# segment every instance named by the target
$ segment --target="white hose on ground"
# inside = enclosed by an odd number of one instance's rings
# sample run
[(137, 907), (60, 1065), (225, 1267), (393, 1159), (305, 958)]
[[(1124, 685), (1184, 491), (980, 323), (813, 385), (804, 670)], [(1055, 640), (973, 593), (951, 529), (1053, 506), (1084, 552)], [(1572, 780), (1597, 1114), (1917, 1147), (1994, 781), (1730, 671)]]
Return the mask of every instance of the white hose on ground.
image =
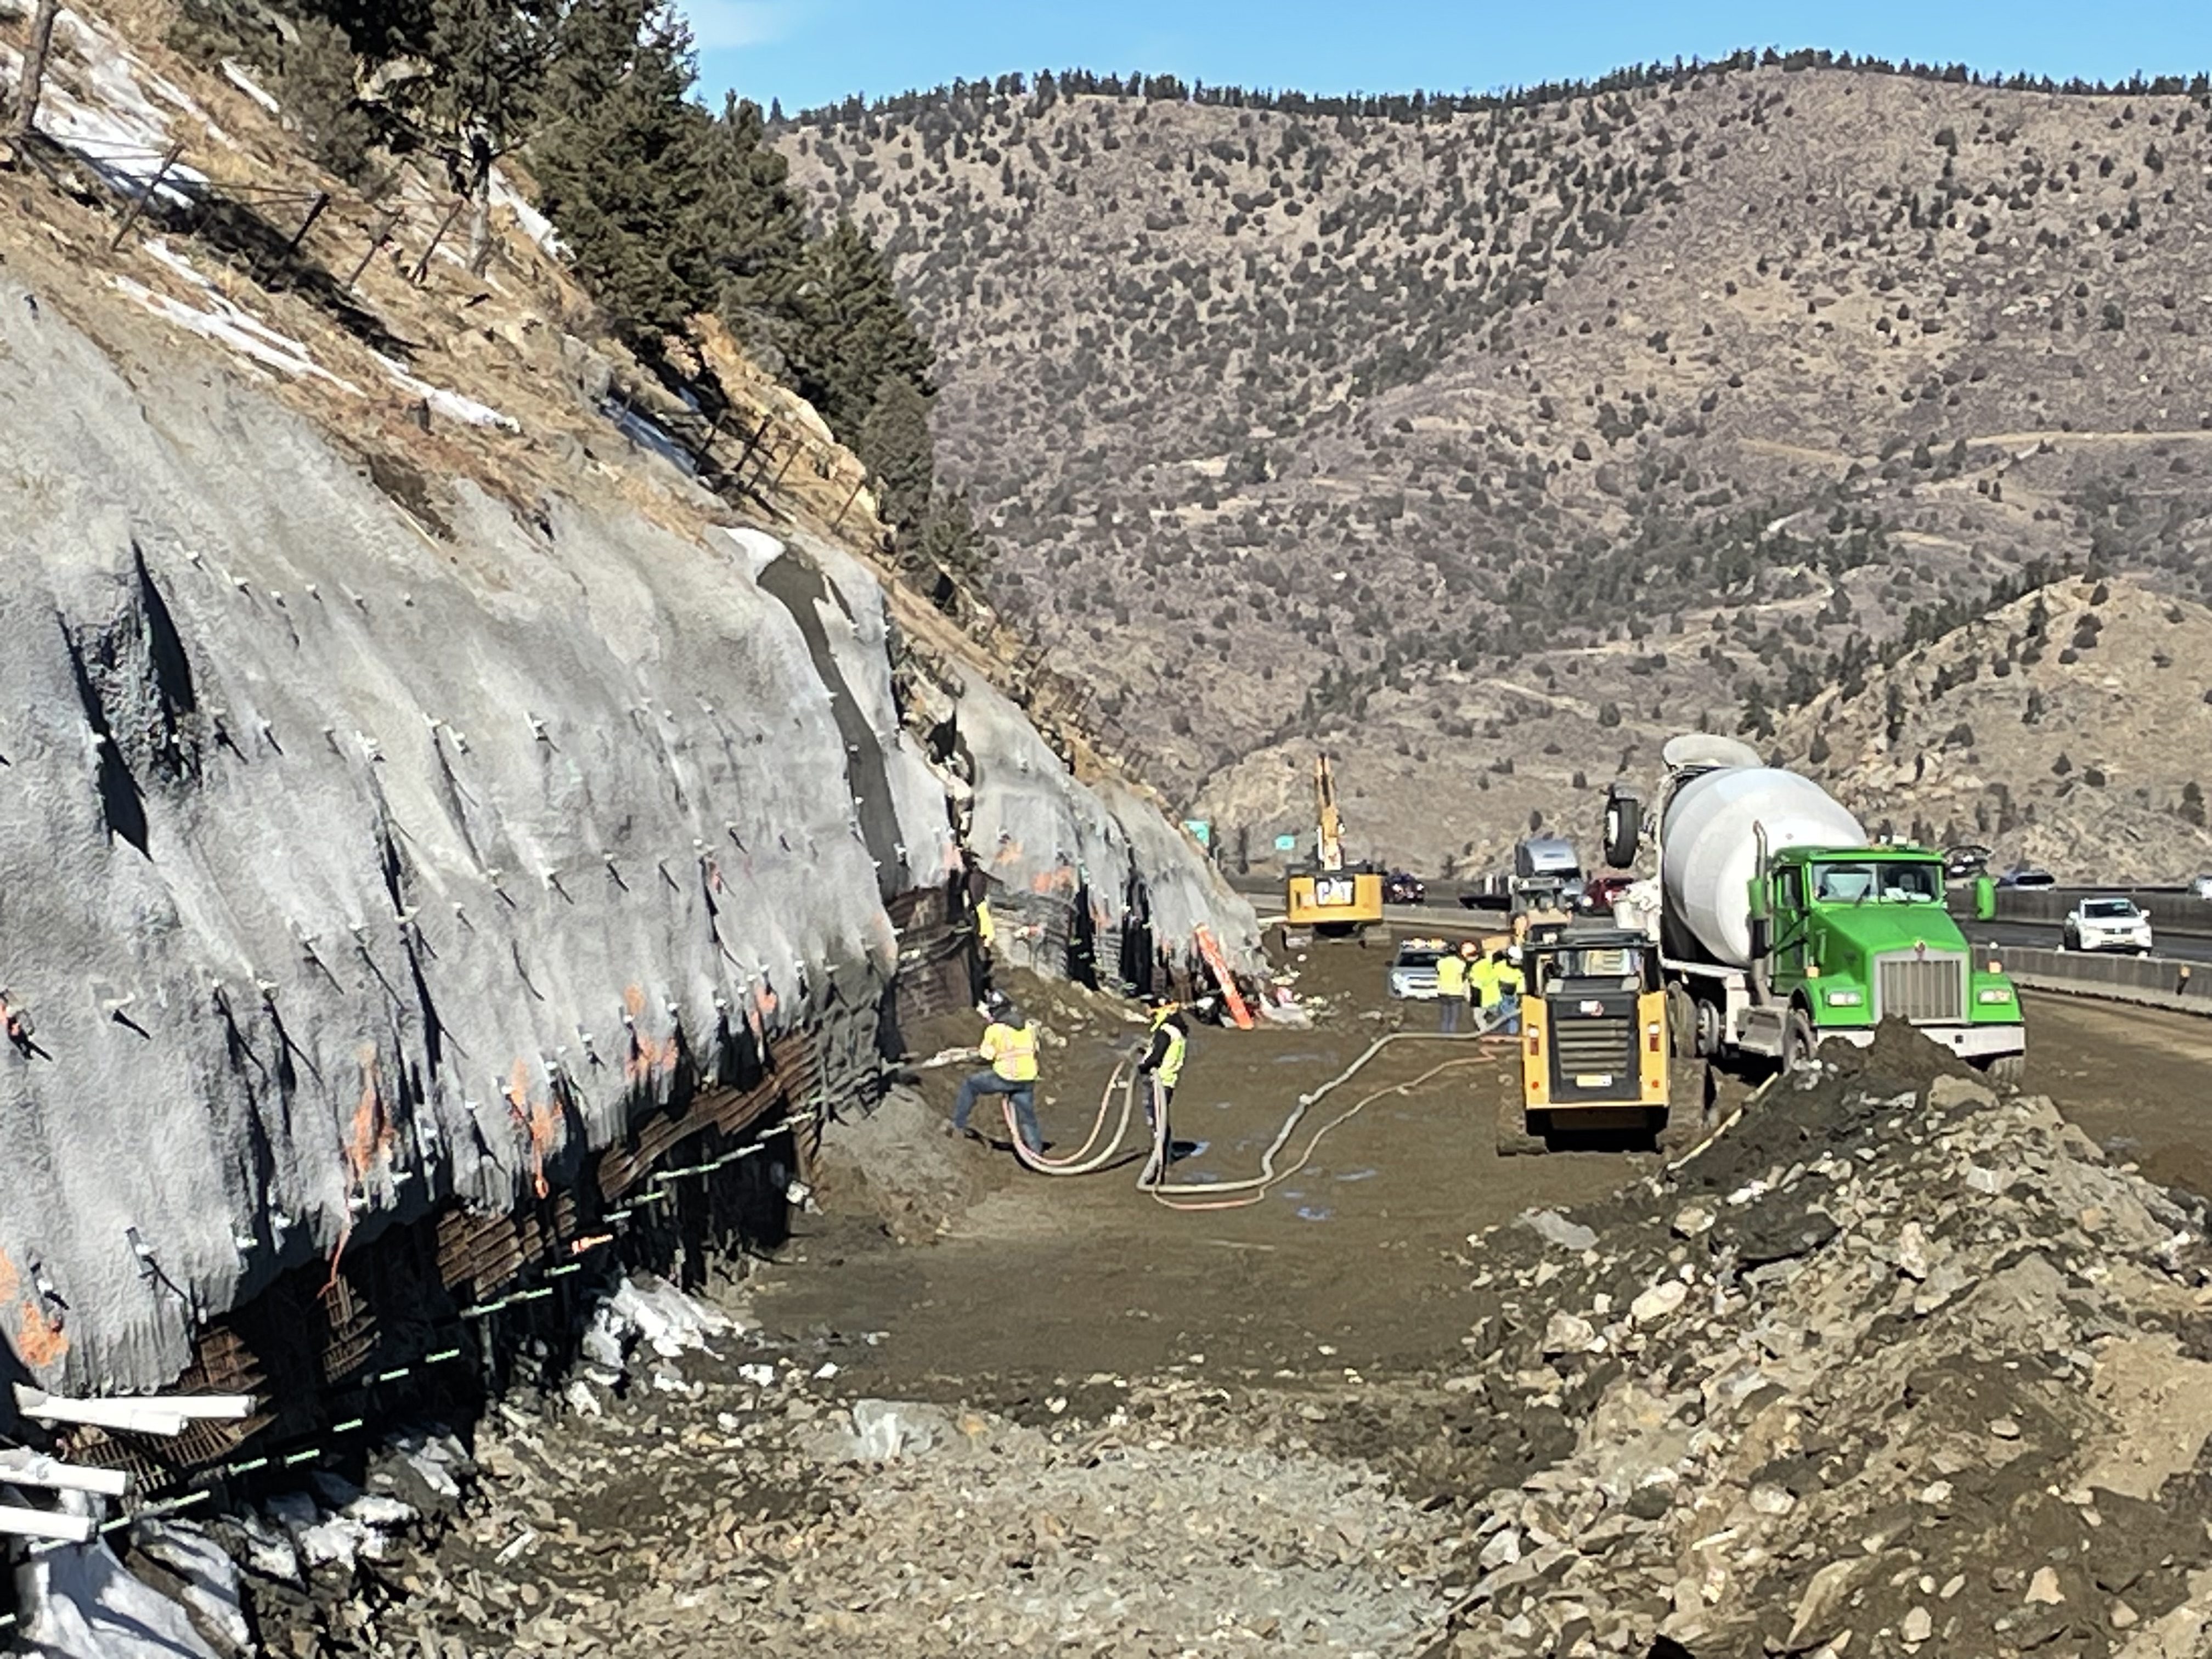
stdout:
[[(1099, 1110), (1082, 1146), (1061, 1158), (1051, 1158), (1025, 1146), (1010, 1097), (1000, 1097), (1015, 1154), (1025, 1166), (1038, 1173), (1058, 1176), (1077, 1176), (1097, 1172), (1119, 1154), (1128, 1128), (1133, 1102), (1133, 1078), (1128, 1075), (1129, 1061), (1126, 1057), (1118, 1061), (1102, 1096)], [(1121, 1090), (1121, 1114), (1112, 1138), (1103, 1146), (1093, 1151), (1109, 1114), (1111, 1101), (1117, 1085)]]
[[(1391, 1043), (1404, 1041), (1468, 1042), (1495, 1037), (1498, 1017), (1486, 1010), (1467, 1032), (1393, 1032), (1376, 1038), (1346, 1069), (1299, 1098), (1262, 1156), (1260, 1175), (1232, 1182), (1174, 1185), (1164, 1181), (1171, 1148), (1168, 1115), (1154, 1097), (1152, 1150), (1137, 1185), (1165, 1207), (1192, 1212), (1243, 1206), (1261, 1203), (1273, 1187), (1304, 1170), (1324, 1137), (1380, 1098), (1407, 1092), (1444, 1072), (1488, 1060), (1493, 1052), (1443, 1062), (1413, 1079), (1376, 1091), (1318, 1127), (1292, 1163), (1279, 1170), (1275, 1164), (1310, 1109), (1327, 1095), (1346, 1084)], [(1049, 1159), (1023, 1143), (1011, 1099), (1000, 1097), (1015, 1154), (1028, 1169), (1046, 1175), (1081, 1175), (1103, 1169), (1119, 1152), (1129, 1123), (1138, 1079), (1123, 1059), (1109, 1078), (1091, 1132), (1081, 1150), (1064, 1159)], [(1115, 1136), (1103, 1149), (1092, 1150), (1109, 1111), (1115, 1088), (1121, 1090), (1121, 1108)], [(1146, 1086), (1157, 1088), (1156, 1079), (1146, 1079)]]

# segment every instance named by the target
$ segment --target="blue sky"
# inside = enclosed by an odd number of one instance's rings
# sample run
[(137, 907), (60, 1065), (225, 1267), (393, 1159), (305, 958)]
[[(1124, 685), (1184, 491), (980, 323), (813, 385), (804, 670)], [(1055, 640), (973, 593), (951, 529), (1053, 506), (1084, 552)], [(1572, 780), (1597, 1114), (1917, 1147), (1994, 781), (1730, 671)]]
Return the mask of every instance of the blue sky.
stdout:
[(948, 81), (1078, 64), (1101, 71), (1173, 72), (1184, 79), (1316, 91), (1491, 88), (1598, 74), (1626, 63), (1691, 55), (1717, 58), (1741, 46), (1817, 46), (1895, 58), (1966, 62), (1978, 69), (2108, 79), (2212, 70), (2212, 0), (2090, 5), (2022, 0), (2008, 4), (1857, 0), (1850, 5), (1758, 4), (1741, 0), (1584, 0), (1577, 5), (1451, 3), (1447, 1), (1138, 0), (1051, 5), (936, 0), (681, 0), (701, 46), (702, 94), (716, 103), (724, 87), (793, 111), (860, 92), (872, 96)]

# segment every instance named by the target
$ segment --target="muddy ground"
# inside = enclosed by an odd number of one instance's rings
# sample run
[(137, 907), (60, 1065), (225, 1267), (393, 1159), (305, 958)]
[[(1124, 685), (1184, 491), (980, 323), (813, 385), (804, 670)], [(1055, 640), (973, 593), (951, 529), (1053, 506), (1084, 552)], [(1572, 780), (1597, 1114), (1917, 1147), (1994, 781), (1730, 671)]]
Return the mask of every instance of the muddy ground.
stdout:
[[(941, 1130), (960, 1066), (924, 1067), (870, 1120), (839, 1127), (792, 1245), (722, 1300), (741, 1325), (674, 1358), (633, 1338), (625, 1376), (603, 1370), (554, 1400), (504, 1404), (473, 1439), (484, 1477), (453, 1515), (339, 1584), (326, 1571), (259, 1592), (277, 1652), (472, 1659), (492, 1652), (702, 1659), (732, 1650), (776, 1655), (1342, 1653), (1424, 1656), (1920, 1653), (2177, 1655), (2212, 1621), (2212, 1482), (2197, 1457), (2212, 1427), (2212, 1295), (2202, 1212), (2133, 1179), (2136, 1167), (2185, 1187), (2212, 1147), (2212, 1108), (2194, 1088), (2212, 1029), (2119, 1006), (2036, 1000), (2030, 1085), (2057, 1101), (1995, 1101), (1917, 1039), (1768, 1097), (1678, 1176), (1633, 1146), (1500, 1160), (1491, 1133), (1511, 1051), (1412, 1042), (1392, 1046), (1327, 1111), (1374, 1096), (1292, 1181), (1247, 1207), (1175, 1214), (1136, 1189), (1134, 1164), (1081, 1180), (1043, 1178)], [(1332, 948), (1302, 964), (1312, 1028), (1199, 1031), (1177, 1111), (1184, 1182), (1246, 1176), (1299, 1093), (1340, 1073), (1382, 1032), (1434, 1021), (1380, 994), (1384, 952)], [(1083, 1139), (1107, 1077), (1144, 1028), (1124, 1005), (1073, 989), (1019, 984), (1050, 1042), (1042, 1121), (1060, 1147)], [(917, 1058), (975, 1038), (965, 1016), (915, 1035)]]
[[(1173, 1212), (1137, 1189), (1138, 1164), (1069, 1180), (1018, 1170), (988, 1103), (975, 1121), (997, 1138), (998, 1148), (956, 1143), (960, 1178), (943, 1183), (973, 1207), (950, 1218), (927, 1249), (895, 1243), (872, 1208), (849, 1201), (864, 1184), (835, 1152), (823, 1181), (824, 1214), (804, 1219), (787, 1259), (761, 1279), (757, 1306), (787, 1328), (884, 1330), (892, 1337), (855, 1359), (854, 1385), (953, 1397), (1022, 1396), (1036, 1383), (1095, 1370), (1147, 1371), (1173, 1367), (1234, 1378), (1436, 1363), (1466, 1328), (1468, 1234), (1534, 1205), (1570, 1204), (1596, 1196), (1656, 1162), (1649, 1152), (1589, 1151), (1502, 1161), (1492, 1148), (1496, 1103), (1518, 1076), (1510, 1046), (1407, 1042), (1387, 1048), (1310, 1121), (1451, 1063), (1452, 1069), (1376, 1102), (1322, 1141), (1313, 1164), (1253, 1206), (1206, 1213)], [(1382, 993), (1389, 951), (1341, 944), (1316, 947), (1302, 964), (1297, 990), (1319, 1014), (1313, 1029), (1198, 1027), (1174, 1113), (1175, 1133), (1203, 1147), (1176, 1166), (1186, 1183), (1249, 1176), (1300, 1094), (1340, 1073), (1386, 1031), (1435, 1030), (1431, 1006), (1395, 1003)], [(1117, 1056), (1141, 1044), (1143, 1021), (1111, 999), (1029, 982), (1015, 987), (1049, 1036), (1038, 1109), (1047, 1139), (1062, 1146), (1085, 1139)], [(934, 1115), (948, 1115), (963, 1066), (921, 1073), (917, 1089)], [(980, 1022), (959, 1017), (921, 1033), (921, 1049), (975, 1041)], [(894, 1227), (911, 1237), (933, 1231), (895, 1214)]]

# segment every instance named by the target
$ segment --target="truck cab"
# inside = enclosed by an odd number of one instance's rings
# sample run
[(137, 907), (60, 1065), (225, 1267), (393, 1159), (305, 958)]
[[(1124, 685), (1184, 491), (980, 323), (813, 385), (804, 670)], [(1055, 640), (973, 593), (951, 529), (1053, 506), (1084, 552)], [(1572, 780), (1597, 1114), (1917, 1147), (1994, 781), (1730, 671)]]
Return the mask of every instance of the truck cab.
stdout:
[[(1996, 961), (1978, 957), (1946, 909), (1942, 854), (1909, 845), (1789, 848), (1773, 853), (1753, 896), (1754, 950), (1762, 949), (1766, 1005), (1780, 1023), (1778, 1052), (1790, 1057), (1831, 1036), (1864, 1044), (1883, 1018), (1903, 1018), (1964, 1059), (1990, 1063), (2021, 1052), (2021, 1017), (2014, 989)], [(1753, 1018), (1745, 1047), (1763, 1047), (1758, 1036), (1774, 1037), (1773, 1021)]]

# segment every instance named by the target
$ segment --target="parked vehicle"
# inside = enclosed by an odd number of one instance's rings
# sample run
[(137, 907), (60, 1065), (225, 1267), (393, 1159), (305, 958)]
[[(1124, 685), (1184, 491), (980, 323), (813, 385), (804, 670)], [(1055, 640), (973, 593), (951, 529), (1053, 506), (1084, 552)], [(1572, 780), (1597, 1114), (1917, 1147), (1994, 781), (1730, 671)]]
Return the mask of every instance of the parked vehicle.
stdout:
[(1581, 901), (1584, 880), (1577, 854), (1570, 839), (1544, 833), (1526, 838), (1516, 844), (1514, 871), (1509, 887), (1511, 913), (1565, 917)]
[(2148, 916), (2130, 899), (2112, 895), (2083, 898), (2066, 917), (2063, 926), (2063, 948), (2074, 951), (2130, 952), (2147, 956), (2153, 949), (2153, 930)]
[[(1946, 908), (1942, 854), (1908, 844), (1872, 845), (1858, 821), (1808, 777), (1764, 765), (1755, 750), (1734, 739), (1692, 734), (1672, 739), (1662, 752), (1670, 776), (1657, 830), (1661, 902), (1654, 927), (1666, 976), (1669, 1033), (1698, 1055), (1756, 1054), (1801, 1065), (1824, 1040), (1870, 1044), (1881, 1020), (1904, 1018), (1929, 1038), (2000, 1077), (2017, 1078), (2024, 1061), (2026, 1027), (2012, 981), (1970, 946)], [(1644, 807), (1633, 791), (1614, 786), (1606, 813), (1606, 862), (1619, 868), (1636, 861)]]
[(2014, 889), (2047, 889), (2056, 885), (2055, 878), (2048, 872), (2034, 866), (2019, 866), (1997, 877), (1996, 884), (1999, 888)]
[(1434, 1000), (1437, 994), (1437, 963), (1450, 946), (1441, 938), (1407, 939), (1401, 943), (1388, 971), (1388, 993), (1394, 998), (1402, 1000)]
[(1581, 905), (1583, 910), (1589, 915), (1610, 916), (1616, 900), (1633, 884), (1637, 878), (1628, 873), (1609, 872), (1589, 875), (1585, 880)]
[(1425, 902), (1426, 891), (1425, 884), (1410, 873), (1403, 871), (1391, 871), (1385, 875), (1383, 882), (1383, 900), (1386, 904), (1418, 905)]
[(1985, 872), (1994, 850), (1982, 844), (1965, 844), (1947, 848), (1943, 855), (1946, 878), (1954, 881), (1964, 881), (1980, 876)]

